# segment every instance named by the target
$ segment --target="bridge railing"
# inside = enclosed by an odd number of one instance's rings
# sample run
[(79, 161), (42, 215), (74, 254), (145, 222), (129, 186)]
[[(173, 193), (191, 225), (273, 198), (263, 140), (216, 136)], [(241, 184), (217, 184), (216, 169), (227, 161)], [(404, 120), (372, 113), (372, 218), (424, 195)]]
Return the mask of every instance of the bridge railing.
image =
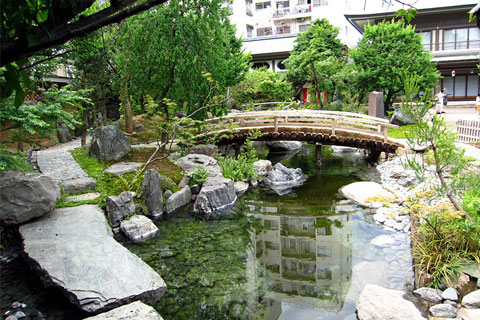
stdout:
[(278, 132), (279, 128), (285, 127), (294, 128), (312, 128), (329, 130), (332, 135), (336, 135), (338, 131), (342, 130), (383, 135), (384, 141), (387, 142), (388, 138), (388, 129), (399, 127), (396, 125), (390, 124), (388, 120), (370, 116), (350, 112), (334, 111), (310, 110), (305, 109), (303, 110), (289, 110), (259, 111), (229, 114), (225, 116), (210, 119), (206, 122), (213, 123), (227, 121), (240, 128), (273, 128), (274, 132)]

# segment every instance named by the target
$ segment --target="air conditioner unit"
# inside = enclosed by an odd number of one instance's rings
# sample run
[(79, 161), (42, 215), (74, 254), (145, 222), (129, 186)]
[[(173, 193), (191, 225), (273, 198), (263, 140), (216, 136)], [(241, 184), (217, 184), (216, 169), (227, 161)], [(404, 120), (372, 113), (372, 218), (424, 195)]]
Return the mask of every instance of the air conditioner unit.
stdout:
[(287, 25), (286, 21), (280, 21), (279, 24), (279, 26), (286, 26)]
[(298, 22), (302, 22), (306, 20), (305, 18), (297, 18), (296, 21)]

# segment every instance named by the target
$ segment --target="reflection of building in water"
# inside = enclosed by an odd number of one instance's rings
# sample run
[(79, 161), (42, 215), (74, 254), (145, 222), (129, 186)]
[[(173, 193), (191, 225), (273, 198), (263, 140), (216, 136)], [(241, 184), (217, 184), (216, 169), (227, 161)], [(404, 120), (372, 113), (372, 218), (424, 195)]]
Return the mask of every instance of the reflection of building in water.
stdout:
[(278, 215), (278, 207), (251, 206), (252, 212), (260, 225), (253, 236), (256, 256), (258, 263), (266, 269), (271, 286), (267, 294), (272, 306), (279, 302), (292, 304), (302, 307), (319, 308), (329, 310), (341, 310), (345, 297), (350, 285), (352, 262), (352, 228), (349, 214), (324, 217)]

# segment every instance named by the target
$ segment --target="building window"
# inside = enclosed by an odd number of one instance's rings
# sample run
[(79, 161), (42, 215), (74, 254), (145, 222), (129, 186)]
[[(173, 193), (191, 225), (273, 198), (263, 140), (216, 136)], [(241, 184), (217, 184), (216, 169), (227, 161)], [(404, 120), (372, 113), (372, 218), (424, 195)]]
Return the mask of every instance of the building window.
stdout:
[(277, 31), (276, 34), (290, 34), (290, 26), (285, 26), (281, 27), (277, 27)]
[(432, 35), (431, 31), (427, 31), (429, 32), (421, 32), (420, 34), (422, 39), (422, 43), (424, 47), (425, 50), (432, 50)]
[(247, 34), (247, 38), (252, 38), (253, 36), (254, 27), (249, 25), (246, 26)]
[(272, 35), (272, 27), (267, 27), (263, 28), (257, 28), (257, 37), (266, 36)]
[(245, 0), (246, 6), (246, 14), (250, 16), (253, 16), (252, 6), (253, 4), (253, 0)]
[(300, 24), (299, 27), (298, 33), (299, 31), (300, 33), (303, 32), (307, 31), (307, 30), (310, 25), (311, 24)]
[(458, 75), (454, 77), (448, 76), (444, 76), (442, 83), (442, 87), (444, 87), (451, 98), (458, 98), (463, 99), (467, 98), (472, 99), (480, 92), (479, 83), (479, 76), (476, 74), (471, 74), (469, 75)]
[(270, 69), (270, 64), (267, 62), (257, 62), (253, 63), (251, 68), (254, 69), (264, 68), (265, 66), (265, 68)]
[(443, 32), (443, 50), (454, 50), (474, 48), (480, 48), (480, 30), (475, 27), (470, 28), (464, 28), (445, 30)]
[(257, 11), (260, 10), (271, 8), (271, 1), (268, 1), (264, 2), (260, 2), (256, 3), (256, 9)]
[(324, 6), (328, 6), (328, 0), (313, 0), (313, 6), (316, 7)]
[(276, 7), (277, 9), (282, 8), (287, 8), (291, 7), (289, 5), (289, 1), (277, 1), (276, 3)]

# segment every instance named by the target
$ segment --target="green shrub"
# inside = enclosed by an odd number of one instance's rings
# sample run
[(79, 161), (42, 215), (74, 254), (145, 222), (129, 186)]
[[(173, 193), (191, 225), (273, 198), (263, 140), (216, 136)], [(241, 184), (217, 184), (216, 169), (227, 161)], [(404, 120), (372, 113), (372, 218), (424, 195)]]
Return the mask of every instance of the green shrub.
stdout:
[(190, 178), (189, 184), (190, 186), (195, 185), (202, 185), (208, 178), (210, 174), (206, 168), (201, 166), (197, 166), (195, 171), (191, 172), (186, 175)]
[(9, 171), (31, 172), (32, 170), (30, 163), (25, 159), (27, 158), (26, 154), (17, 150), (8, 148), (0, 148), (0, 172)]
[(253, 179), (257, 177), (257, 175), (253, 167), (252, 162), (247, 161), (245, 158), (237, 160), (233, 158), (227, 157), (218, 157), (217, 160), (219, 165), (222, 170), (223, 176), (234, 181), (238, 181), (249, 180)]

